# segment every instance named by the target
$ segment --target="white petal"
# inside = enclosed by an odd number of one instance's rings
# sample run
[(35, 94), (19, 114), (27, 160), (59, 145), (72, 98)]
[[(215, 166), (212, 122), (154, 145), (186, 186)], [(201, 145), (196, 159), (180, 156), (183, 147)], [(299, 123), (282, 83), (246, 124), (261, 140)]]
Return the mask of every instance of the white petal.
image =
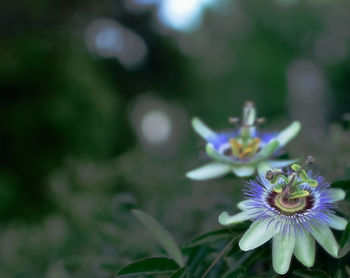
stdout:
[(269, 142), (269, 143), (264, 146), (254, 158), (254, 160), (261, 161), (265, 160), (267, 158), (273, 154), (280, 146), (280, 145), (277, 139), (274, 139)]
[(293, 235), (282, 235), (280, 232), (273, 237), (272, 255), (273, 259), (273, 267), (276, 272), (281, 275), (285, 274), (289, 270), (291, 259), (295, 245), (295, 236)]
[(344, 199), (346, 194), (345, 195), (345, 191), (341, 189), (337, 188), (333, 188), (329, 190), (331, 190), (331, 196), (334, 202), (335, 201), (339, 201)]
[(279, 143), (279, 147), (281, 148), (284, 146), (297, 135), (301, 128), (301, 126), (300, 122), (296, 121), (295, 121), (282, 131), (280, 132), (276, 138), (277, 139)]
[(264, 162), (262, 162), (258, 164), (257, 169), (260, 177), (265, 178), (266, 172), (273, 169), (271, 167), (268, 163)]
[(277, 231), (274, 229), (272, 224), (268, 226), (265, 222), (264, 222), (258, 221), (260, 222), (254, 222), (245, 233), (241, 239), (240, 238), (239, 245), (242, 251), (248, 251), (256, 248), (262, 245), (269, 240), (275, 235)]
[(248, 177), (253, 175), (255, 171), (255, 166), (232, 166), (232, 170), (235, 175), (239, 177)]
[(298, 161), (298, 159), (293, 159), (289, 160), (270, 160), (266, 162), (271, 168), (280, 168), (288, 166)]
[(239, 202), (237, 205), (238, 208), (243, 211), (248, 209), (251, 208), (247, 205), (250, 203), (250, 200), (246, 200)]
[(231, 171), (231, 166), (226, 164), (215, 162), (213, 162), (196, 169), (186, 173), (186, 177), (187, 177), (194, 180), (203, 180), (210, 179), (223, 176)]
[(315, 259), (315, 241), (314, 239), (309, 232), (305, 231), (301, 232), (303, 233), (298, 232), (296, 238), (296, 244), (295, 246), (294, 253), (296, 257), (301, 263), (307, 267), (312, 267), (314, 263)]
[(226, 212), (221, 213), (218, 220), (220, 224), (226, 226), (234, 224), (240, 222), (250, 219), (251, 219), (251, 215), (247, 212), (249, 211), (245, 211), (241, 212), (232, 216), (230, 215)]
[(347, 220), (343, 218), (336, 215), (332, 215), (330, 216), (331, 220), (331, 223), (328, 225), (332, 228), (338, 230), (345, 230), (347, 224)]
[(198, 118), (196, 117), (192, 119), (192, 125), (194, 129), (203, 139), (207, 140), (208, 138), (216, 136), (216, 133), (212, 130)]
[(313, 236), (316, 240), (328, 253), (334, 257), (338, 258), (338, 251), (339, 247), (337, 241), (336, 241), (332, 232), (328, 226), (324, 225), (320, 226), (311, 228), (311, 232)]

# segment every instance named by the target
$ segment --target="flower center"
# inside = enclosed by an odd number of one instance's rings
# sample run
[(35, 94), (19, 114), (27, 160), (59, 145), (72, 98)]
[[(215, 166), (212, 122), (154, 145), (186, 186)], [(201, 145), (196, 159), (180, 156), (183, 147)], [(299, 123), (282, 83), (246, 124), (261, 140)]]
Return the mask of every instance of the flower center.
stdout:
[(312, 208), (312, 207), (314, 203), (312, 196), (308, 196), (292, 199), (285, 198), (282, 193), (277, 193), (273, 191), (271, 192), (270, 192), (267, 198), (267, 201), (271, 207), (273, 207), (281, 213), (290, 216), (303, 213), (308, 209)]
[(251, 157), (255, 154), (260, 150), (260, 144), (261, 140), (258, 138), (250, 138), (246, 140), (232, 138), (229, 140), (230, 146), (230, 148), (226, 149), (224, 152), (225, 155), (230, 156), (241, 159), (246, 159)]

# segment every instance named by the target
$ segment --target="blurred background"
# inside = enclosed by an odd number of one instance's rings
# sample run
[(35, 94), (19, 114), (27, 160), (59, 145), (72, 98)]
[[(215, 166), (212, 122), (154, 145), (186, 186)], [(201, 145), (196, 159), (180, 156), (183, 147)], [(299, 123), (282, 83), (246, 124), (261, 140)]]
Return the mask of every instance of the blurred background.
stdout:
[(236, 210), (233, 205), (242, 198), (240, 191), (244, 182), (231, 176), (212, 181), (196, 182), (185, 179), (185, 172), (201, 165), (206, 159), (200, 138), (191, 130), (190, 120), (195, 114), (217, 130), (229, 129), (228, 116), (240, 116), (242, 106), (247, 99), (256, 102), (259, 115), (267, 118), (266, 129), (280, 130), (296, 118), (304, 124), (301, 133), (287, 148), (290, 156), (305, 158), (309, 153), (316, 157), (319, 170), (330, 180), (350, 178), (350, 54), (350, 2), (346, 0), (143, 0), (65, 1), (42, 0), (26, 1), (22, 0), (1, 2), (0, 31), (0, 88), (1, 92), (0, 147), (0, 277), (61, 277), (111, 277), (116, 269), (138, 258), (163, 253), (159, 246), (129, 211), (133, 208), (140, 208), (152, 215), (183, 243), (199, 233), (218, 227), (217, 216), (224, 209)]

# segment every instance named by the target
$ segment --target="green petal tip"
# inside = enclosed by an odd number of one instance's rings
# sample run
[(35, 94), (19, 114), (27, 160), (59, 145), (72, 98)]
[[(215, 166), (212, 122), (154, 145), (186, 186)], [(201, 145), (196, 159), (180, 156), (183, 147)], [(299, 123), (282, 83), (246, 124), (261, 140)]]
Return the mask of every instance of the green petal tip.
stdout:
[(194, 129), (203, 139), (207, 140), (208, 138), (216, 136), (216, 133), (212, 130), (198, 118), (196, 117), (195, 116), (192, 120), (192, 125)]

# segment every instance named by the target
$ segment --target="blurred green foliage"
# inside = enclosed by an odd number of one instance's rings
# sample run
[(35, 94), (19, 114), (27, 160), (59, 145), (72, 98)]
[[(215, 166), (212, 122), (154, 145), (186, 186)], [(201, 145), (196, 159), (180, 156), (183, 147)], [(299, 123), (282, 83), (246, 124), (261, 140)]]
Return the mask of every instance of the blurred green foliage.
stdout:
[[(219, 129), (228, 127), (227, 117), (240, 115), (241, 104), (248, 99), (255, 101), (261, 116), (266, 116), (270, 128), (280, 127), (290, 119), (309, 110), (318, 111), (325, 121), (321, 136), (313, 139), (311, 130), (306, 129), (288, 150), (295, 157), (304, 157), (310, 153), (314, 154), (324, 175), (331, 180), (350, 178), (350, 150), (349, 131), (343, 129), (341, 121), (343, 113), (349, 112), (349, 62), (350, 20), (346, 12), (350, 9), (348, 1), (259, 1), (222, 1), (218, 8), (206, 12), (201, 28), (192, 33), (182, 34), (154, 25), (155, 11), (151, 9), (136, 12), (126, 6), (127, 1), (74, 1), (68, 3), (38, 0), (34, 2), (5, 3), (1, 11), (0, 80), (1, 95), (0, 144), (0, 247), (0, 277), (110, 277), (114, 271), (133, 260), (150, 255), (160, 255), (164, 253), (130, 213), (130, 209), (139, 207), (158, 219), (180, 242), (186, 242), (197, 234), (218, 227), (217, 216), (223, 208), (231, 208), (234, 203), (242, 198), (239, 193), (244, 183), (231, 177), (222, 180), (198, 183), (186, 180), (183, 173), (199, 165), (198, 156), (202, 158), (199, 140), (189, 129), (189, 116), (198, 115)], [(175, 133), (180, 137), (173, 152), (160, 151), (141, 144), (131, 123), (132, 106), (139, 97), (149, 94), (170, 106), (175, 103), (181, 107), (187, 125), (176, 128)], [(84, 31), (91, 21), (104, 16), (114, 19), (142, 37), (148, 49), (146, 60), (136, 69), (127, 69), (117, 59), (100, 57), (88, 51), (84, 42)], [(290, 66), (301, 59), (311, 62), (323, 75), (322, 90), (326, 96), (323, 101), (307, 102), (299, 95), (296, 109), (288, 82)], [(323, 46), (319, 38), (324, 35), (334, 38), (333, 44)], [(338, 42), (345, 47), (345, 56), (335, 56)]]

